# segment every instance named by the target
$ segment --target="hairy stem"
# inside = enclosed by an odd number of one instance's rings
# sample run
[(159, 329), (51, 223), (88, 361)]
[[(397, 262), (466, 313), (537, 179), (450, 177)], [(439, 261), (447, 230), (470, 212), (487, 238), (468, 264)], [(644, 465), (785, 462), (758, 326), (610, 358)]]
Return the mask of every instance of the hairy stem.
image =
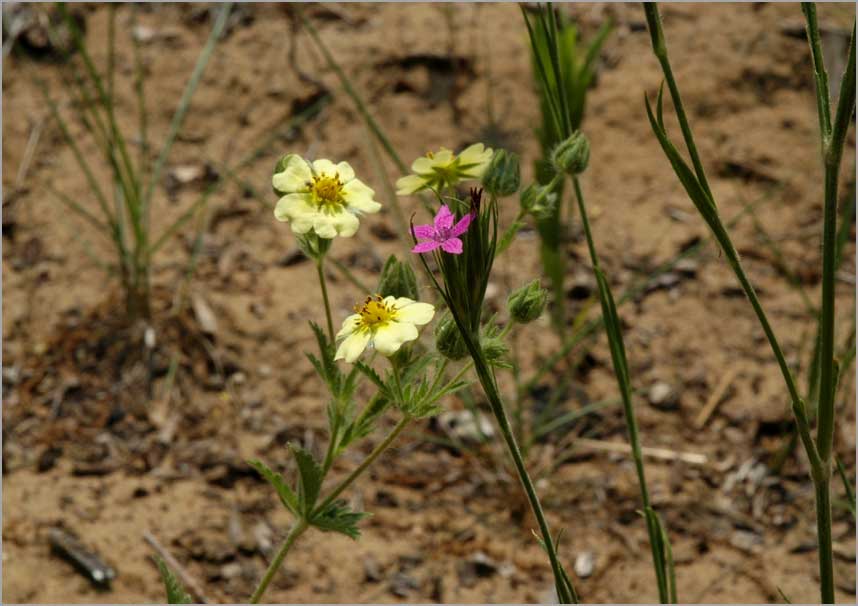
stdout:
[(405, 416), (384, 439), (364, 460), (360, 465), (356, 468), (343, 480), (339, 483), (316, 509), (317, 512), (325, 509), (363, 473), (392, 443), (409, 424), (413, 417)]
[(259, 603), (261, 599), (275, 575), (279, 569), (289, 551), (299, 537), (308, 527), (306, 520), (298, 520), (292, 527), (287, 536), (268, 567), (264, 576), (250, 598), (250, 603), (254, 604)]
[(316, 267), (326, 314), (326, 321), (329, 339), (332, 344), (335, 340), (335, 335), (333, 327), (332, 315), (329, 300), (324, 269), (324, 255), (320, 255), (316, 262)]

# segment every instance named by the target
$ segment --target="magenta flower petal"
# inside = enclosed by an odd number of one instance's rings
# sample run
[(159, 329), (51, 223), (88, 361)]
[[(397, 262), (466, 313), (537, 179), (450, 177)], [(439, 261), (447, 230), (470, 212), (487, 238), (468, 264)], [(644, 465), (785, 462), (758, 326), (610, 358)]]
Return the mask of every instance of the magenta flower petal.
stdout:
[(445, 252), (453, 254), (461, 254), (463, 251), (463, 244), (462, 240), (456, 237), (453, 237), (446, 240), (440, 244), (441, 247)]
[(436, 230), (450, 229), (453, 225), (455, 217), (446, 205), (442, 205), (434, 219), (434, 226)]
[(413, 233), (416, 238), (420, 238), (424, 239), (433, 237), (435, 233), (435, 229), (433, 225), (418, 225), (413, 227)]
[(436, 241), (433, 240), (419, 243), (412, 248), (410, 252), (417, 253), (424, 253), (432, 251), (438, 248), (442, 244)]
[(474, 213), (469, 213), (461, 218), (451, 230), (450, 232), (450, 236), (459, 236), (466, 232), (470, 224), (474, 217)]

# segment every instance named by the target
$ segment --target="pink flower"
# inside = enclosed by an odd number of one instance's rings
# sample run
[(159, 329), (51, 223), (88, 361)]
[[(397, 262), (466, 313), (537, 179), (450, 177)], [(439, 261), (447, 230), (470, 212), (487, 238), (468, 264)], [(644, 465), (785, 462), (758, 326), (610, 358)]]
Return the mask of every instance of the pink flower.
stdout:
[(439, 210), (434, 219), (434, 225), (425, 225), (413, 226), (413, 235), (417, 238), (425, 240), (416, 244), (412, 249), (412, 253), (426, 253), (441, 247), (443, 251), (457, 255), (463, 253), (463, 243), (459, 236), (466, 232), (474, 216), (472, 212), (463, 217), (454, 225), (455, 216), (445, 204)]

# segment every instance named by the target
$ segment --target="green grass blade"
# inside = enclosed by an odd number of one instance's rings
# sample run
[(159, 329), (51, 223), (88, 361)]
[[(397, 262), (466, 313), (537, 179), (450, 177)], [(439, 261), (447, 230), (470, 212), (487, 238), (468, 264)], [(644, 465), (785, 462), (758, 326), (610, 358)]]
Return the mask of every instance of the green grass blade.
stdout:
[(141, 213), (147, 226), (150, 210), (151, 200), (155, 186), (159, 183), (164, 166), (189, 108), (191, 101), (205, 69), (225, 28), (232, 4), (226, 3), (221, 6), (216, 20), (206, 43), (188, 80), (170, 124), (168, 132), (152, 170), (150, 178), (141, 202)]
[(303, 13), (299, 13), (302, 24), (307, 31), (318, 48), (322, 53), (328, 65), (337, 75), (344, 90), (354, 103), (369, 129), (381, 143), (386, 152), (396, 165), (399, 171), (404, 174), (408, 172), (408, 168), (397, 153), (391, 142), (367, 108), (363, 100), (354, 88), (346, 75), (322, 40), (317, 31)]

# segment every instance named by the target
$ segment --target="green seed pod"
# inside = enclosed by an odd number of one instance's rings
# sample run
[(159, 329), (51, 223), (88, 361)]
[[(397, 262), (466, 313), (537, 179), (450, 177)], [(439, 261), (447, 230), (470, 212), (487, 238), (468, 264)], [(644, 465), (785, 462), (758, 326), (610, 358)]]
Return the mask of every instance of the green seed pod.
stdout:
[(520, 205), (523, 212), (528, 213), (539, 219), (549, 216), (553, 210), (558, 195), (546, 185), (541, 185), (534, 183), (522, 190), (520, 194)]
[(576, 131), (568, 138), (557, 145), (552, 153), (552, 163), (558, 172), (564, 172), (572, 176), (582, 173), (586, 168), (588, 163), (590, 152), (589, 142), (585, 136), (580, 131)]
[(482, 183), (485, 190), (496, 197), (508, 196), (518, 191), (520, 184), (520, 168), (518, 155), (499, 148), (494, 154), (482, 177)]
[(507, 303), (508, 309), (513, 320), (519, 323), (524, 324), (529, 323), (537, 319), (542, 313), (545, 307), (547, 299), (547, 291), (541, 288), (537, 279), (530, 283), (514, 291), (509, 297)]
[(504, 341), (497, 332), (496, 330), (486, 330), (481, 336), (480, 343), (483, 354), (490, 365), (497, 368), (511, 368), (512, 366), (509, 360), (509, 349)]
[(436, 342), (436, 350), (450, 360), (456, 361), (461, 359), (468, 355), (468, 349), (454, 320), (448, 311), (436, 325), (434, 331)]
[(419, 296), (416, 276), (413, 270), (409, 264), (399, 262), (395, 256), (391, 255), (386, 262), (382, 270), (377, 292), (383, 296), (406, 297), (413, 300), (419, 300)]

